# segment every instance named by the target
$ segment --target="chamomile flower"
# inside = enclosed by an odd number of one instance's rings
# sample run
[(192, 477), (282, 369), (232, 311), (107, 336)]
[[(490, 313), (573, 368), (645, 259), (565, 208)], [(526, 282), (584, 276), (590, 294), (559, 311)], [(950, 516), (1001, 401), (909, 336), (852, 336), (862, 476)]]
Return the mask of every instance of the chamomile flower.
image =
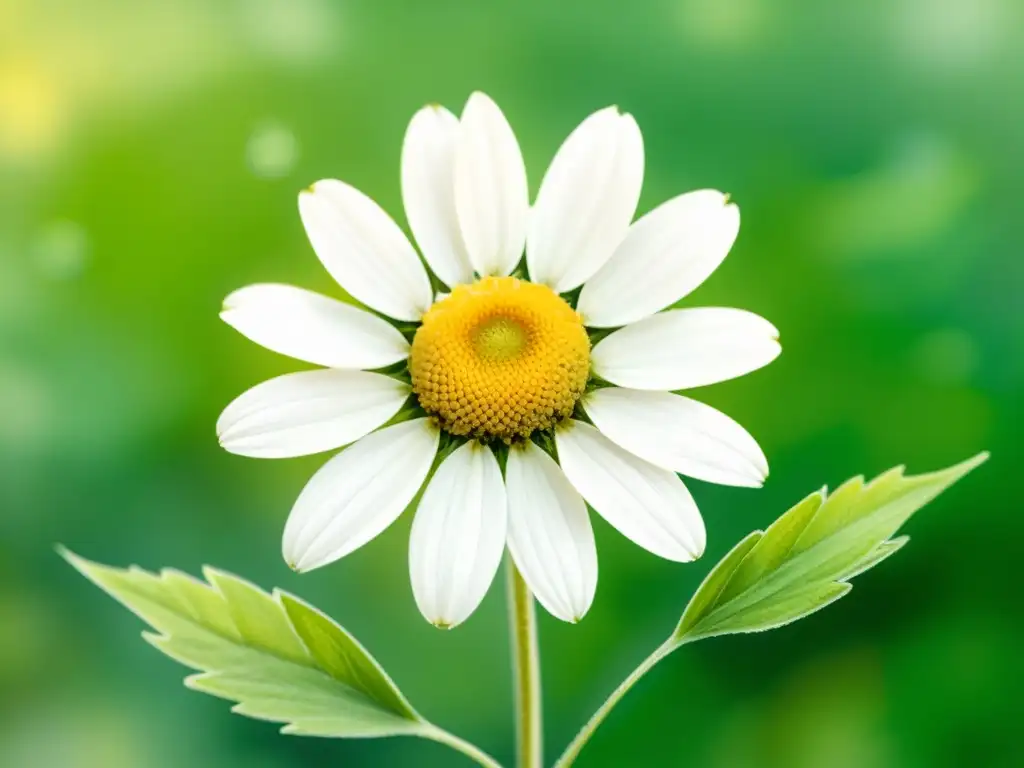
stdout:
[(475, 92), (459, 117), (436, 105), (423, 108), (411, 121), (402, 150), (401, 181), (406, 216), (423, 260), (394, 221), (372, 200), (344, 182), (325, 179), (299, 195), (299, 210), (311, 245), (328, 272), (362, 308), (295, 287), (265, 284), (245, 287), (226, 298), (222, 318), (248, 338), (271, 350), (323, 368), (274, 378), (247, 391), (225, 409), (216, 428), (226, 450), (252, 457), (285, 458), (341, 448), (304, 487), (284, 527), (283, 554), (293, 569), (306, 572), (339, 559), (376, 537), (416, 500), (409, 554), (412, 588), (421, 613), (436, 626), (455, 627), (475, 610), (492, 582), (506, 547), (541, 605), (561, 620), (576, 621), (588, 611), (594, 596), (599, 566), (587, 505), (628, 538), (661, 558), (683, 562), (699, 558), (705, 547), (705, 524), (680, 474), (720, 484), (759, 487), (769, 468), (755, 440), (728, 416), (676, 392), (733, 378), (767, 365), (780, 351), (775, 328), (761, 317), (734, 308), (670, 308), (702, 283), (725, 258), (739, 232), (739, 208), (720, 192), (705, 189), (675, 197), (633, 223), (642, 183), (645, 153), (635, 119), (611, 107), (594, 113), (572, 132), (558, 151), (530, 208), (524, 162), (514, 133), (494, 101)]

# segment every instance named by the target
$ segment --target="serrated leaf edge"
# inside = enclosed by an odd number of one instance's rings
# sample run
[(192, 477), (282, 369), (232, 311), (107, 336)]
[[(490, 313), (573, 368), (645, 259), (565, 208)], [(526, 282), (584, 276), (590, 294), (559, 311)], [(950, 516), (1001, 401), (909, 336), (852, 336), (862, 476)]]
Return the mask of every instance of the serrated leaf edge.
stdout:
[[(248, 579), (212, 566), (204, 565), (202, 569), (204, 576), (213, 573), (235, 580), (271, 598), (278, 606), (286, 618), (289, 627), (309, 658), (309, 668), (319, 672), (332, 681), (356, 691), (384, 712), (400, 720), (405, 718), (411, 727), (407, 730), (398, 730), (393, 734), (383, 733), (359, 737), (364, 738), (385, 737), (389, 735), (420, 735), (433, 739), (432, 732), (439, 730), (416, 711), (376, 660), (349, 632), (319, 609), (298, 597), (278, 588), (269, 593)], [(295, 628), (287, 609), (281, 601), (282, 595), (294, 600), (321, 616), (351, 639), (392, 688), (396, 695), (407, 707), (412, 717), (405, 717), (400, 713), (386, 709), (364, 693), (320, 667), (301, 635)], [(124, 601), (90, 572), (91, 567), (132, 574), (141, 574), (162, 580), (166, 573), (190, 580), (197, 586), (213, 590), (226, 601), (226, 597), (214, 580), (204, 581), (179, 569), (165, 568), (157, 572), (148, 570), (134, 564), (123, 569), (88, 560), (59, 544), (56, 548), (57, 553), (90, 582), (150, 627), (140, 633), (144, 641), (169, 658), (196, 672), (184, 678), (185, 688), (227, 701), (234, 701), (229, 697), (197, 687), (196, 683), (205, 677), (215, 677), (218, 673), (207, 670), (161, 647), (161, 643), (171, 637), (152, 626), (149, 620), (133, 607)], [(246, 718), (278, 724), (280, 720), (239, 712), (245, 702), (236, 702), (229, 710)], [(265, 648), (259, 648), (261, 652), (287, 663), (298, 664), (297, 660)], [(297, 723), (285, 723), (279, 730), (281, 734), (294, 735), (302, 731)], [(213, 629), (203, 626), (206, 630), (232, 642), (245, 641), (241, 636), (228, 637)], [(175, 591), (175, 597), (193, 620), (199, 620)]]
[[(989, 452), (980, 452), (974, 456), (950, 467), (905, 478), (903, 464), (893, 467), (881, 473), (866, 484), (862, 474), (843, 482), (832, 494), (827, 494), (827, 486), (803, 499), (784, 513), (765, 531), (755, 531), (743, 539), (714, 567), (691, 598), (670, 641), (679, 644), (722, 634), (736, 634), (763, 631), (790, 623), (818, 610), (846, 595), (852, 587), (849, 580), (883, 561), (903, 547), (910, 538), (905, 535), (884, 540), (856, 564), (836, 578), (820, 582), (849, 587), (840, 592), (832, 599), (810, 611), (777, 624), (756, 629), (700, 632), (700, 626), (712, 618), (719, 605), (719, 598), (726, 591), (732, 579), (765, 539), (771, 528), (816, 495), (820, 495), (821, 502), (789, 550), (800, 552), (800, 542), (812, 527), (817, 516), (832, 498), (855, 486), (861, 494), (892, 480), (907, 479), (926, 481), (930, 478), (948, 473), (952, 476), (946, 485), (931, 498), (940, 494), (989, 458)], [(691, 612), (703, 592), (717, 577), (721, 568), (728, 563), (731, 567), (728, 577), (716, 589), (714, 598), (701, 607), (701, 617), (694, 621)], [(733, 555), (754, 536), (758, 536), (741, 558), (733, 562)], [(772, 592), (763, 598), (741, 608), (747, 610), (774, 596)], [(783, 560), (774, 573), (785, 568), (789, 561)], [(749, 584), (739, 594), (750, 589)]]

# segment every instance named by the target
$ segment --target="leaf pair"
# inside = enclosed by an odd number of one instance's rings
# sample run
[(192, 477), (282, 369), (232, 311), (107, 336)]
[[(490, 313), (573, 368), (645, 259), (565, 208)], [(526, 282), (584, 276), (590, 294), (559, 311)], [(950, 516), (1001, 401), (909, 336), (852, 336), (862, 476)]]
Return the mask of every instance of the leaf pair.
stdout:
[[(165, 654), (201, 672), (186, 679), (191, 688), (236, 702), (234, 713), (284, 724), (284, 733), (309, 736), (346, 737), (418, 736), (442, 742), (490, 768), (499, 768), (496, 761), (472, 745), (435, 726), (418, 714), (370, 654), (337, 623), (296, 597), (277, 590), (272, 595), (235, 576), (208, 567), (204, 571), (208, 584), (171, 569), (156, 575), (134, 567), (126, 570), (99, 565), (63, 550), (64, 557), (87, 578), (146, 621), (157, 633), (143, 633), (146, 639)], [(908, 477), (898, 467), (867, 483), (855, 477), (827, 496), (824, 490), (809, 495), (764, 531), (753, 531), (719, 562), (694, 594), (673, 634), (615, 692), (580, 732), (555, 765), (561, 768), (571, 765), (592, 734), (623, 695), (660, 660), (685, 643), (718, 635), (762, 631), (790, 623), (839, 599), (851, 589), (849, 579), (884, 560), (906, 543), (907, 537), (891, 538), (914, 512), (988, 458), (983, 454), (940, 472)]]

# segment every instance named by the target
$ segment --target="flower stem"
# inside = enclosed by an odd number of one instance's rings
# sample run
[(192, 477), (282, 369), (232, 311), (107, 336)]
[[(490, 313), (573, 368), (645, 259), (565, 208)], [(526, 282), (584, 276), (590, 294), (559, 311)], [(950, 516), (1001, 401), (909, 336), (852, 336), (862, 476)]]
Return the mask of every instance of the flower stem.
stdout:
[(635, 684), (642, 677), (661, 660), (679, 646), (679, 642), (671, 639), (660, 646), (643, 661), (613, 692), (582, 728), (574, 739), (565, 750), (553, 768), (567, 768), (573, 764), (580, 752), (606, 717), (615, 706)]
[(509, 554), (507, 558), (508, 606), (514, 677), (517, 741), (517, 765), (521, 768), (542, 768), (543, 746), (539, 657), (535, 608), (532, 594)]
[(425, 737), (452, 748), (468, 757), (484, 768), (502, 768), (501, 764), (489, 755), (474, 745), (436, 726), (431, 726), (423, 733)]

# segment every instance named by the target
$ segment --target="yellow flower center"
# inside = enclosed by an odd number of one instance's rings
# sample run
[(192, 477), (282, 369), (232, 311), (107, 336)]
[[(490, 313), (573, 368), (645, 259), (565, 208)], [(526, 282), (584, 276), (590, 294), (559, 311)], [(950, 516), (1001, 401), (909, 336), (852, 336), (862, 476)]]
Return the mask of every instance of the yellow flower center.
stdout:
[(585, 387), (589, 373), (590, 342), (579, 315), (550, 288), (509, 277), (488, 277), (469, 285), (460, 285), (429, 309), (413, 341), (410, 356), (412, 386), (422, 408), (437, 419), (443, 429), (456, 435), (510, 442), (550, 428), (570, 416)]

